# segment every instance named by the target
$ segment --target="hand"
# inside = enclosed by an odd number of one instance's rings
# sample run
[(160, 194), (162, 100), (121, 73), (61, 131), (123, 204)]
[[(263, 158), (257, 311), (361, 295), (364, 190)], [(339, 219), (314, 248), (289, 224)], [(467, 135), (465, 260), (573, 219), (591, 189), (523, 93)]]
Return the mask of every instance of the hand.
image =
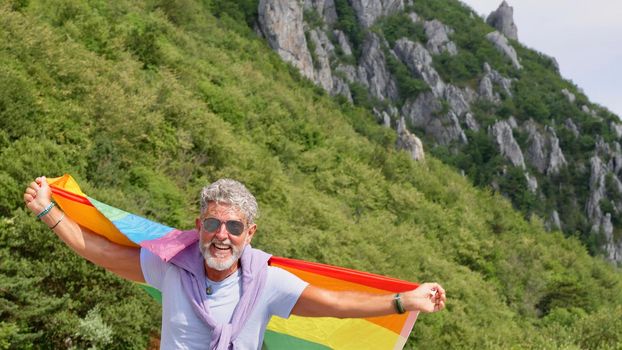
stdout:
[(41, 177), (37, 177), (26, 189), (24, 193), (24, 200), (28, 209), (32, 211), (33, 213), (38, 214), (44, 210), (51, 202), (51, 191), (46, 179), (44, 175)]
[(409, 292), (403, 293), (403, 302), (407, 311), (417, 311), (428, 312), (426, 313), (441, 311), (445, 306), (446, 296), (445, 291), (442, 286), (436, 283), (424, 283), (414, 290)]

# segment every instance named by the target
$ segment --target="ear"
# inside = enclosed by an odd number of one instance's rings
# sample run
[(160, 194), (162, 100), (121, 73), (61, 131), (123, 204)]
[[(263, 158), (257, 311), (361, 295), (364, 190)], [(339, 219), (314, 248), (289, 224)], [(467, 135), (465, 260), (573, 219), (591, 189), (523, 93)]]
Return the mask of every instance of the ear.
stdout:
[(200, 232), (201, 230), (201, 221), (199, 217), (198, 216), (195, 220), (195, 224), (197, 232)]
[(256, 224), (253, 224), (249, 226), (247, 237), (245, 238), (246, 244), (249, 244), (254, 236), (255, 232), (256, 232), (257, 226)]

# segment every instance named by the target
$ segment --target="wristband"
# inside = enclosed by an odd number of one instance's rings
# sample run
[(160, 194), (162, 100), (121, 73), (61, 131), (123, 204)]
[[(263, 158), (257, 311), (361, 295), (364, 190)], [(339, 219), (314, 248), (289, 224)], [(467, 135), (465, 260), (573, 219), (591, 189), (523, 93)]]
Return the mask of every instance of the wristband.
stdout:
[(398, 314), (403, 314), (406, 312), (402, 303), (400, 293), (397, 293), (394, 298), (394, 305), (396, 310)]
[(54, 202), (50, 202), (50, 204), (44, 208), (44, 210), (37, 215), (38, 220), (39, 219), (50, 212), (50, 211), (54, 206), (55, 205)]
[(51, 227), (49, 228), (53, 230), (64, 218), (65, 217), (65, 213), (63, 213), (59, 220)]

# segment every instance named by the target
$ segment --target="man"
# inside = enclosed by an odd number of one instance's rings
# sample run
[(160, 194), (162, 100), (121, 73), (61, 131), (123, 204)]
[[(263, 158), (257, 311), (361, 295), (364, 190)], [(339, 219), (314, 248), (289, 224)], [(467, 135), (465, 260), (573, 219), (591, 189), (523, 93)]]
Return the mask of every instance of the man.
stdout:
[(414, 290), (398, 294), (373, 294), (325, 290), (307, 283), (285, 270), (267, 265), (270, 255), (249, 246), (256, 231), (257, 204), (253, 195), (239, 182), (228, 179), (221, 179), (204, 188), (201, 193), (201, 212), (195, 223), (199, 238), (198, 242), (186, 248), (166, 263), (147, 250), (119, 245), (77, 224), (52, 204), (50, 188), (45, 177), (39, 177), (25, 190), (24, 197), (27, 207), (55, 232), (67, 245), (84, 258), (124, 278), (138, 282), (146, 282), (161, 290), (163, 301), (161, 348), (166, 349), (260, 349), (265, 329), (273, 314), (286, 318), (291, 314), (303, 316), (349, 318), (378, 316), (407, 311), (432, 312), (442, 310), (445, 305), (445, 290), (437, 283), (426, 283)]

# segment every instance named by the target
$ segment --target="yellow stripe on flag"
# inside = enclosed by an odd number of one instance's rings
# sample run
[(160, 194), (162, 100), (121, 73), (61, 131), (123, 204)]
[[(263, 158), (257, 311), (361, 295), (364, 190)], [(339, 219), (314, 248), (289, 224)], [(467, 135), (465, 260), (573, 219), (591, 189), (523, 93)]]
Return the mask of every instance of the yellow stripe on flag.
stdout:
[(273, 317), (267, 327), (269, 330), (285, 334), (326, 346), (333, 349), (346, 350), (375, 349), (389, 349), (402, 348), (406, 340), (399, 335), (381, 326), (375, 324), (364, 319), (342, 319), (326, 317), (322, 318), (310, 318), (291, 315), (288, 320), (278, 317)]

